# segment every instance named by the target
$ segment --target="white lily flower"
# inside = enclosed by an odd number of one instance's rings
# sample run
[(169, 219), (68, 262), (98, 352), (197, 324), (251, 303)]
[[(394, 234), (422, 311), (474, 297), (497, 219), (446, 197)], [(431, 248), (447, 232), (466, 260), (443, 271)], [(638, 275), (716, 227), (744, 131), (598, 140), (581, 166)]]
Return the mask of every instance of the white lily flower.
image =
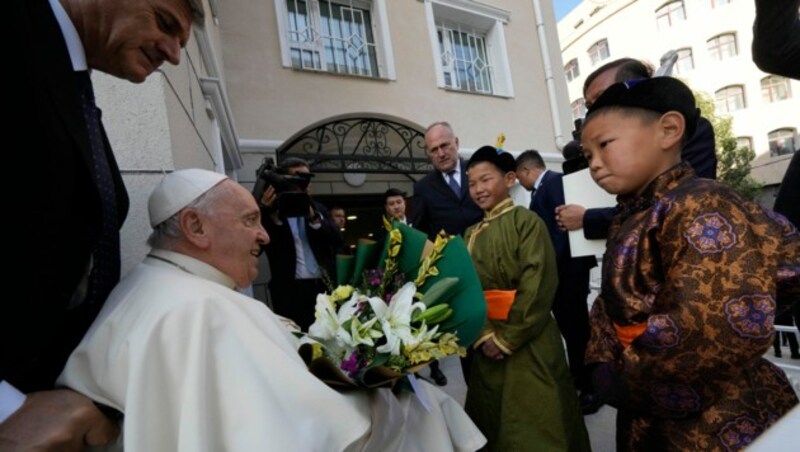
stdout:
[(327, 294), (318, 294), (315, 306), (315, 322), (309, 328), (309, 335), (320, 340), (329, 340), (334, 338), (336, 332), (339, 328), (338, 316), (335, 305)]
[(370, 297), (368, 301), (380, 324), (387, 342), (375, 350), (380, 353), (388, 353), (399, 356), (401, 343), (412, 339), (412, 335), (410, 324), (412, 313), (417, 309), (425, 309), (425, 305), (420, 302), (413, 303), (413, 298), (416, 292), (416, 287), (413, 282), (408, 282), (397, 291), (389, 304), (377, 297)]
[(411, 336), (405, 343), (407, 347), (413, 348), (417, 346), (426, 342), (432, 342), (435, 337), (438, 333), (439, 325), (434, 326), (432, 329), (428, 330), (428, 324), (423, 323), (422, 327), (415, 332), (412, 331)]

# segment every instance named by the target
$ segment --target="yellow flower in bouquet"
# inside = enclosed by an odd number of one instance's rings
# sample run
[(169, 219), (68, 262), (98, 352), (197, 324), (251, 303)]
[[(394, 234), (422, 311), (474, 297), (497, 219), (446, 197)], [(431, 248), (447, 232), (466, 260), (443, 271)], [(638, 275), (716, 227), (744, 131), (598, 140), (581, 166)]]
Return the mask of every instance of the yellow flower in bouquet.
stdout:
[[(432, 244), (423, 233), (402, 224), (394, 223), (378, 256), (366, 251), (367, 243), (360, 243), (355, 254), (356, 260), (337, 268), (346, 270), (337, 274), (339, 286), (331, 288), (329, 294), (319, 294), (315, 308), (315, 321), (301, 341), (300, 353), (316, 376), (334, 387), (376, 387), (389, 385), (435, 360), (456, 354), (464, 356), (465, 346), (474, 340), (485, 318), (485, 303), (480, 285), (464, 244), (460, 238), (440, 234)], [(467, 338), (462, 345), (460, 336), (462, 330)]]

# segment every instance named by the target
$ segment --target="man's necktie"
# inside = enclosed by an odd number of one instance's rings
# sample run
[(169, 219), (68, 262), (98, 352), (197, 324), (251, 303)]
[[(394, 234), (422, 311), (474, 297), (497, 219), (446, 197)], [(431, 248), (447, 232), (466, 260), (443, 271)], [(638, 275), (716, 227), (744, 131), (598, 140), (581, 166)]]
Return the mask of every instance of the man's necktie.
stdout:
[(86, 301), (92, 304), (102, 303), (118, 281), (120, 274), (120, 261), (118, 217), (115, 188), (112, 173), (107, 158), (100, 122), (100, 111), (96, 105), (91, 80), (88, 71), (82, 71), (78, 73), (81, 103), (86, 124), (91, 150), (92, 175), (99, 194), (101, 213), (101, 222), (98, 238), (93, 254), (92, 268), (89, 280), (89, 287)]
[(306, 269), (309, 275), (318, 277), (320, 274), (320, 269), (312, 250), (309, 241), (306, 230), (306, 220), (300, 216), (293, 219), (296, 221), (297, 232), (302, 244), (303, 255)]
[(461, 190), (460, 186), (456, 180), (455, 177), (455, 171), (451, 171), (447, 173), (448, 175), (448, 184), (456, 196), (460, 199), (461, 197)]

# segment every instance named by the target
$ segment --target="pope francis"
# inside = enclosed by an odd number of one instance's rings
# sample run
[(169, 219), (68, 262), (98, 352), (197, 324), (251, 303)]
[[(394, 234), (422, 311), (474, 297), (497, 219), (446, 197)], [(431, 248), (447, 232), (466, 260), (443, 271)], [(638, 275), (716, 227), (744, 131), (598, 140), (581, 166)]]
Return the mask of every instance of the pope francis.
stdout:
[(248, 286), (255, 279), (261, 246), (270, 240), (261, 225), (259, 208), (250, 192), (224, 175), (192, 168), (167, 174), (152, 194), (148, 203), (150, 222), (154, 230), (148, 242), (152, 248), (146, 259), (127, 275), (113, 291), (97, 319), (69, 360), (58, 382), (123, 413), (123, 435), (114, 447), (132, 451), (318, 451), (369, 450), (438, 451), (479, 449), (486, 441), (456, 402), (434, 387), (421, 381), (417, 395), (394, 396), (389, 390), (339, 393), (310, 375), (296, 350), (298, 342), (283, 322), (261, 303), (235, 291)]

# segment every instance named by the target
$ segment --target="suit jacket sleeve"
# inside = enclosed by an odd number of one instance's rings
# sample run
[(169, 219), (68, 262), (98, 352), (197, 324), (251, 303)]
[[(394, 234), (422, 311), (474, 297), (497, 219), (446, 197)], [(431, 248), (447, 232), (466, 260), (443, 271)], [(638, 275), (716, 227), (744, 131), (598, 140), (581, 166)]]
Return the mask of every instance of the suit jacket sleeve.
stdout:
[(414, 190), (414, 195), (412, 198), (410, 215), (408, 219), (408, 223), (413, 225), (413, 227), (426, 233), (429, 233), (429, 222), (427, 212), (427, 203), (422, 193), (424, 189), (422, 181), (415, 183)]
[(608, 236), (608, 232), (613, 218), (616, 211), (616, 207), (611, 207), (605, 208), (586, 209), (583, 220), (583, 225), (584, 237), (589, 240), (596, 239), (606, 239)]
[(709, 121), (705, 117), (700, 117), (698, 121), (697, 128), (694, 134), (686, 143), (681, 152), (681, 158), (690, 164), (698, 177), (712, 179), (716, 179), (716, 169), (717, 161), (715, 143), (715, 136), (713, 128)]

